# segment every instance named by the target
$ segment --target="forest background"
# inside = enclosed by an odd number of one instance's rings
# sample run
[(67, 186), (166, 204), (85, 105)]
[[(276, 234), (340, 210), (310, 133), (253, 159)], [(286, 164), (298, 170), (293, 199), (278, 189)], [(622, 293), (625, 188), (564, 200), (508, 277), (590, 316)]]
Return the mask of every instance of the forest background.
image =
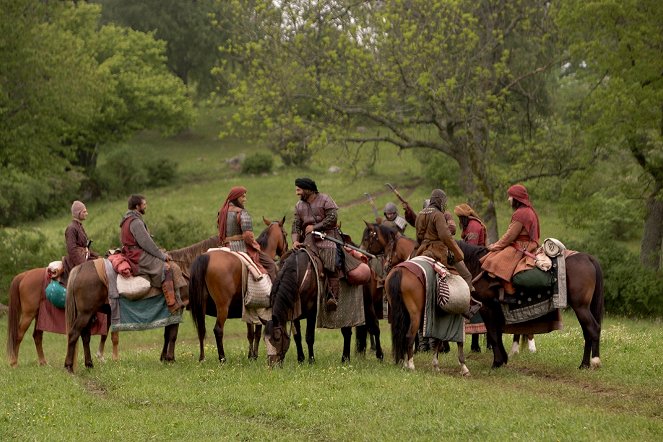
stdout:
[(11, 277), (31, 267), (40, 267), (64, 253), (63, 234), (72, 200), (83, 199), (92, 213), (85, 227), (98, 252), (117, 245), (118, 222), (130, 193), (145, 193), (150, 203), (147, 221), (158, 243), (167, 248), (183, 247), (215, 233), (215, 214), (231, 185), (242, 184), (249, 188), (249, 208), (257, 225), (260, 216), (292, 218), (294, 177), (308, 174), (341, 205), (343, 228), (355, 238), (372, 214), (362, 198), (365, 191), (377, 194), (379, 206), (394, 199), (383, 186), (390, 181), (403, 190), (415, 208), (436, 186), (446, 189), (453, 204), (469, 201), (485, 218), (494, 241), (510, 219), (504, 191), (513, 183), (525, 183), (542, 218), (543, 235), (559, 237), (570, 247), (598, 255), (605, 272), (608, 313), (660, 317), (663, 312), (663, 34), (663, 6), (657, 0), (595, 1), (353, 1), (349, 0), (243, 1), (110, 0), (93, 2), (45, 2), (34, 0), (0, 0), (0, 225), (0, 302), (5, 302)]

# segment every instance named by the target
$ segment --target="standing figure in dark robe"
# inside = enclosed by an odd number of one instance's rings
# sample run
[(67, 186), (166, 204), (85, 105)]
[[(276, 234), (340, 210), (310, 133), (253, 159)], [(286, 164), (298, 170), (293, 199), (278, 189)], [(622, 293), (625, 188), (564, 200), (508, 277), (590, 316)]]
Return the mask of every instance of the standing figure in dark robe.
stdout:
[(88, 212), (85, 205), (80, 201), (74, 201), (71, 207), (72, 220), (65, 230), (65, 241), (67, 253), (63, 260), (63, 268), (64, 272), (63, 279), (66, 281), (70, 271), (76, 266), (88, 260), (93, 260), (99, 258), (99, 255), (90, 249), (91, 242), (88, 238), (82, 223), (88, 216)]

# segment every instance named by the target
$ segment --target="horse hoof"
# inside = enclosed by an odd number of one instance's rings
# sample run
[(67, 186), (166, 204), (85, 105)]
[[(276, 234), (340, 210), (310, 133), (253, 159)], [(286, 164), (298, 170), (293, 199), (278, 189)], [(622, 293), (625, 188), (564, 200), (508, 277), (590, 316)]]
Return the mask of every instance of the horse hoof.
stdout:
[(376, 357), (379, 361), (383, 361), (384, 360), (384, 356), (382, 352), (376, 352)]
[(226, 360), (226, 358), (225, 357), (221, 357), (220, 356), (219, 361), (221, 364), (225, 364)]
[(593, 369), (597, 369), (601, 367), (601, 361), (599, 357), (593, 357), (590, 362), (590, 368)]
[(90, 363), (86, 362), (85, 365), (86, 368), (90, 369), (94, 368), (94, 367), (93, 363), (89, 362)]
[(470, 376), (470, 372), (466, 365), (464, 364), (462, 364), (460, 372), (461, 376), (465, 377), (469, 377)]

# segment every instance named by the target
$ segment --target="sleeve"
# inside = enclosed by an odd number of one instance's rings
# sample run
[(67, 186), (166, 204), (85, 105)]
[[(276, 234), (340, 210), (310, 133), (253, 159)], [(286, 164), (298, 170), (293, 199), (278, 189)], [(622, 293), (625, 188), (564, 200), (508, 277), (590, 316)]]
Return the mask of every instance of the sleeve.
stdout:
[(416, 227), (416, 221), (417, 215), (413, 210), (409, 204), (405, 203), (403, 203), (404, 212), (404, 216), (406, 220), (411, 226)]
[(516, 221), (512, 221), (504, 235), (495, 243), (491, 245), (491, 251), (497, 251), (502, 250), (507, 247), (515, 241), (519, 235), (523, 228), (523, 226), (520, 222)]
[(80, 246), (79, 236), (78, 231), (74, 226), (71, 225), (66, 228), (65, 234), (65, 239), (67, 251), (67, 255), (72, 268), (86, 261), (86, 251), (84, 246)]
[(437, 232), (438, 236), (447, 247), (454, 255), (456, 261), (464, 261), (464, 255), (462, 251), (456, 242), (452, 237), (449, 229), (447, 221), (446, 216), (441, 216), (437, 215), (435, 221), (435, 225)]
[(450, 231), (451, 236), (455, 236), (457, 228), (452, 215), (449, 211), (445, 211), (444, 214), (445, 219), (448, 227), (449, 233)]
[(143, 222), (139, 220), (133, 220), (130, 225), (130, 229), (136, 241), (143, 251), (164, 261), (168, 260), (166, 254), (161, 251), (155, 243), (147, 231)]
[(260, 247), (256, 240), (253, 232), (252, 219), (248, 212), (245, 210), (240, 211), (240, 222), (242, 233), (242, 237), (244, 241), (248, 246), (257, 250), (260, 250)]
[(298, 242), (303, 232), (302, 227), (302, 221), (300, 217), (297, 208), (296, 204), (292, 224), (291, 235), (293, 243)]

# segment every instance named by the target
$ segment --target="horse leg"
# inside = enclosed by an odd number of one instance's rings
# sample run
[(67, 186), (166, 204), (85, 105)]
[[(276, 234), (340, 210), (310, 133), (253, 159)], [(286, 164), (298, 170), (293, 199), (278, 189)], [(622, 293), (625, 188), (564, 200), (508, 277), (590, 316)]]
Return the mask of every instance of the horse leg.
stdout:
[(443, 342), (435, 338), (429, 338), (430, 345), (430, 349), (433, 354), (432, 362), (433, 370), (438, 373), (440, 370), (438, 357), (442, 343)]
[(106, 339), (107, 341), (108, 334), (103, 334), (101, 335), (100, 336), (100, 340), (98, 348), (95, 356), (102, 362), (105, 362), (104, 352)]
[(223, 338), (224, 332), (223, 330), (225, 321), (225, 317), (222, 318), (217, 316), (217, 320), (214, 329), (213, 329), (217, 346), (219, 361), (224, 364), (226, 360), (225, 353), (223, 345)]
[(520, 334), (514, 334), (511, 349), (509, 353), (509, 356), (514, 356), (520, 353)]
[(460, 372), (461, 376), (470, 376), (470, 372), (465, 363), (464, 346), (463, 342), (457, 342), (458, 354), (458, 359), (460, 367)]
[(301, 330), (301, 325), (299, 320), (294, 320), (294, 328), (295, 330), (294, 335), (294, 339), (297, 351), (297, 359), (299, 363), (303, 363), (305, 359), (304, 351), (303, 350)]
[(83, 344), (84, 354), (85, 367), (89, 368), (93, 368), (93, 364), (92, 359), (90, 347), (91, 333), (89, 321), (88, 323), (81, 332), (81, 339)]
[(248, 357), (249, 360), (255, 360), (257, 359), (257, 355), (254, 350), (254, 338), (255, 334), (254, 325), (250, 323), (247, 323), (247, 339), (249, 344)]
[(477, 333), (471, 335), (471, 351), (474, 352), (479, 353), (482, 351), (481, 350), (479, 342), (479, 334), (475, 334)]
[(508, 361), (508, 356), (502, 340), (503, 318), (501, 315), (500, 306), (496, 301), (492, 300), (491, 301), (485, 302), (481, 312), (487, 331), (487, 338), (488, 344), (492, 346), (494, 359), (493, 360), (492, 368), (498, 368), (507, 363)]
[(350, 352), (352, 332), (352, 327), (342, 327), (341, 330), (344, 340), (343, 346), (342, 363), (350, 362)]
[(369, 333), (370, 345), (370, 350), (373, 352), (377, 351), (377, 345), (375, 336), (371, 333), (370, 335)]
[(307, 316), (306, 339), (305, 337), (308, 348), (309, 360), (309, 364), (313, 364), (315, 361), (314, 350), (313, 350), (315, 338), (315, 329), (316, 323), (315, 318), (315, 314)]
[(113, 346), (112, 353), (112, 360), (114, 361), (118, 361), (119, 359), (119, 332), (114, 330), (111, 334), (112, 348)]
[(535, 353), (536, 351), (536, 346), (533, 334), (528, 334), (527, 337), (528, 349), (530, 353)]
[(589, 368), (597, 368), (601, 365), (599, 353), (600, 326), (587, 306), (580, 308), (573, 307), (582, 329), (585, 343), (584, 344), (583, 358), (579, 367), (580, 369)]
[(253, 327), (255, 327), (254, 339), (253, 343), (254, 343), (253, 351), (256, 359), (258, 358), (259, 350), (259, 346), (261, 338), (262, 332), (262, 324), (257, 324)]
[(368, 321), (368, 330), (370, 334), (371, 338), (374, 338), (375, 344), (375, 348), (376, 358), (381, 361), (383, 360), (384, 356), (383, 351), (381, 346), (379, 322), (376, 317), (373, 321)]
[[(15, 350), (14, 354), (9, 354), (9, 362), (11, 367), (16, 367), (18, 363), (18, 358), (20, 345), (30, 325), (36, 316), (36, 310), (33, 314), (21, 313), (17, 334), (14, 346)], [(36, 350), (39, 352), (39, 349)], [(40, 362), (41, 365), (41, 359)]]
[(163, 362), (175, 362), (175, 345), (178, 333), (179, 324), (172, 324), (164, 327), (164, 344), (161, 355), (160, 360)]
[(33, 338), (35, 345), (37, 353), (38, 359), (38, 365), (42, 366), (47, 364), (44, 354), (43, 347), (43, 330), (37, 330), (35, 323), (35, 328), (33, 332)]
[[(366, 346), (367, 334), (368, 334), (366, 325), (361, 325), (356, 327), (356, 335), (355, 339), (356, 345), (356, 353), (359, 355), (365, 355), (366, 351)], [(371, 334), (371, 346), (374, 346), (373, 336)]]

